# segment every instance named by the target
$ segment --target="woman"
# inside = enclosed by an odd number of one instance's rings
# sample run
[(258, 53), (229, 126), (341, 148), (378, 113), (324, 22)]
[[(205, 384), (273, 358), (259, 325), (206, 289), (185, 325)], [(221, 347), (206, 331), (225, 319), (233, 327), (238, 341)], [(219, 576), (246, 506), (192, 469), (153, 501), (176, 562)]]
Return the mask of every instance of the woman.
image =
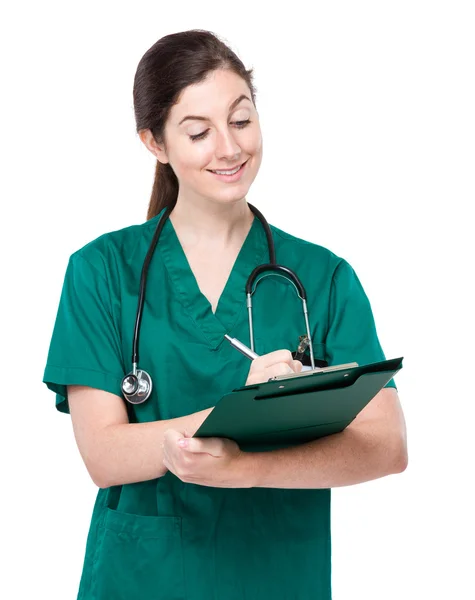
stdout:
[[(253, 302), (256, 359), (250, 362), (223, 338), (226, 333), (249, 344), (249, 330), (244, 289), (248, 276), (257, 265), (270, 261), (264, 228), (245, 200), (260, 167), (263, 148), (251, 71), (211, 32), (191, 30), (163, 37), (146, 52), (139, 63), (134, 82), (134, 106), (139, 137), (157, 159), (155, 179), (146, 222), (104, 234), (70, 255), (43, 381), (56, 393), (57, 410), (71, 414), (77, 445), (92, 478), (99, 488), (91, 522), (78, 598), (86, 599), (183, 599), (198, 600), (327, 599), (331, 597), (330, 487), (354, 484), (404, 470), (407, 462), (404, 420), (393, 380), (373, 399), (348, 428), (341, 433), (295, 447), (267, 452), (244, 452), (231, 439), (191, 438), (222, 395), (244, 384), (262, 382), (275, 375), (300, 370), (303, 362), (292, 358), (301, 334), (305, 332), (301, 304), (291, 283), (273, 275), (262, 280)], [(324, 248), (271, 227), (278, 262), (295, 270), (306, 289), (315, 360), (338, 364), (355, 361), (362, 364), (384, 360), (368, 299), (350, 263)], [(131, 370), (132, 346), (142, 268), (158, 223), (168, 208), (169, 212), (150, 262), (140, 332), (140, 368), (152, 375), (153, 385), (149, 399), (136, 405), (123, 399), (122, 380)], [(240, 168), (236, 174), (216, 174)]]

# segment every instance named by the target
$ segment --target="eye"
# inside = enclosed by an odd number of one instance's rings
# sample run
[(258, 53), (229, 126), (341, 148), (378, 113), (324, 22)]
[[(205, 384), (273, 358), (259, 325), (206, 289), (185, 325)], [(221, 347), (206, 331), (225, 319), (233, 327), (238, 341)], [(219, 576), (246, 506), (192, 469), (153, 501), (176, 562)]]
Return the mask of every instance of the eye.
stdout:
[[(192, 142), (200, 140), (205, 138), (209, 130), (208, 130), (196, 135), (189, 136)], [(251, 121), (252, 120), (248, 119), (243, 121), (238, 121), (231, 123), (234, 124), (238, 129), (242, 129), (248, 125)]]

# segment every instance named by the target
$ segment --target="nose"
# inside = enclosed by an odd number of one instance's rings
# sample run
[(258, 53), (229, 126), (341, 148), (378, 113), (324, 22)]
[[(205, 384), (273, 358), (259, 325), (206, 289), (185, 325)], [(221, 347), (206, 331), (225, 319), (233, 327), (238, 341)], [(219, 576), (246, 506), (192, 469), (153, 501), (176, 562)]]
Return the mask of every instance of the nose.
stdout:
[(241, 151), (240, 147), (234, 138), (233, 133), (228, 130), (227, 128), (222, 131), (218, 131), (216, 150), (216, 155), (218, 159), (225, 159), (231, 161), (235, 160), (239, 155)]

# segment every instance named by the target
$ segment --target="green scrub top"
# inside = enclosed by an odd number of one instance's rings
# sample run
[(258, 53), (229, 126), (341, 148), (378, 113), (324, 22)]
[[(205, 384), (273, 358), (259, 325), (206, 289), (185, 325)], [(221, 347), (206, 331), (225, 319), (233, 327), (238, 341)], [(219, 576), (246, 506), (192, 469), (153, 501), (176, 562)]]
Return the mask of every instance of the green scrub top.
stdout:
[[(86, 545), (78, 600), (260, 600), (270, 598), (285, 600), (331, 599), (330, 489), (216, 488), (185, 483), (169, 471), (162, 478), (98, 489)], [(225, 332), (250, 346), (245, 286), (249, 274), (259, 264), (270, 261), (264, 229), (256, 216), (221, 295), (215, 314), (200, 291), (170, 219), (166, 221), (149, 267), (139, 344), (139, 366), (151, 375), (154, 388), (147, 402), (137, 405), (126, 404), (131, 424), (176, 418), (214, 406), (224, 394), (245, 384), (251, 362), (224, 339)], [(56, 394), (56, 409), (69, 414), (66, 384), (80, 384), (121, 395), (121, 378), (131, 370), (132, 342), (142, 266), (162, 210), (157, 216), (141, 224), (106, 233), (77, 250), (69, 259), (42, 382)], [(360, 365), (386, 359), (379, 342), (370, 304), (356, 273), (347, 261), (322, 246), (297, 238), (271, 225), (278, 263), (295, 270), (307, 291), (309, 316), (315, 356), (331, 365), (357, 361)], [(261, 280), (253, 297), (255, 348), (258, 355), (285, 348), (294, 351), (306, 330), (301, 302), (292, 283), (275, 274)], [(386, 386), (396, 387), (393, 379)]]

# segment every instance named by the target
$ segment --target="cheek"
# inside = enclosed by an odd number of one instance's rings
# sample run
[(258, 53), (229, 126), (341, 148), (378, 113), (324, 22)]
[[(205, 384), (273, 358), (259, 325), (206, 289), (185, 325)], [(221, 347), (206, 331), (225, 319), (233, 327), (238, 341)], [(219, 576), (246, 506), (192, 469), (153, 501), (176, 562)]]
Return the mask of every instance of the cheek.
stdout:
[(209, 152), (203, 147), (199, 147), (202, 145), (197, 145), (197, 147), (182, 147), (178, 153), (179, 159), (175, 159), (174, 168), (176, 174), (178, 178), (189, 179), (194, 177), (199, 170), (205, 169), (210, 160)]
[(245, 145), (244, 150), (249, 154), (256, 155), (260, 155), (262, 152), (262, 137), (261, 133), (260, 128), (255, 130), (251, 131), (249, 137), (245, 141)]
[(253, 170), (257, 173), (262, 162), (263, 146), (262, 137), (259, 132), (252, 137), (250, 141), (249, 146), (246, 150), (252, 157)]

